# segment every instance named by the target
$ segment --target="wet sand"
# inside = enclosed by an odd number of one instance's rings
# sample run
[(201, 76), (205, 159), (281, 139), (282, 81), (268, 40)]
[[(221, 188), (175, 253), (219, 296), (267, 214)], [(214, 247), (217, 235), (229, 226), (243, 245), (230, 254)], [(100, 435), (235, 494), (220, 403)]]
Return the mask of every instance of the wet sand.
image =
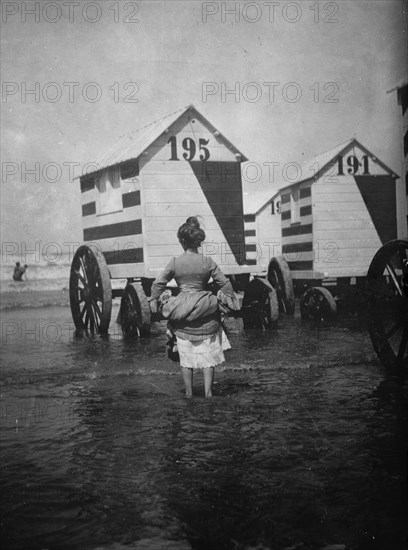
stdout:
[[(178, 365), (168, 360), (164, 353), (164, 324), (155, 325), (151, 338), (127, 343), (113, 323), (108, 337), (75, 337), (69, 307), (12, 308), (2, 311), (2, 548), (211, 549), (320, 549), (336, 544), (349, 549), (402, 549), (406, 543), (406, 437), (407, 433), (406, 380), (389, 376), (375, 358), (364, 322), (339, 320), (334, 327), (317, 327), (292, 318), (281, 317), (277, 332), (244, 332), (240, 320), (227, 321), (232, 348), (224, 367), (217, 370), (213, 399), (205, 399), (201, 374), (194, 377), (195, 398), (186, 401)], [(115, 300), (113, 320), (119, 306)]]

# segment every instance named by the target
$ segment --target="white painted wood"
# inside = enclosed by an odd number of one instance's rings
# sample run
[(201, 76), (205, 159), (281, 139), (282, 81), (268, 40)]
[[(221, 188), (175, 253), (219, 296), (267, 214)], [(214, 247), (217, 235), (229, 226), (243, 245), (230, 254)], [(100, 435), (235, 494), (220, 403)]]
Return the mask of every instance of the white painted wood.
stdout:
[[(336, 276), (333, 271), (352, 269), (365, 273), (373, 256), (382, 245), (354, 178), (350, 176), (343, 176), (343, 180), (349, 189), (349, 193), (345, 201), (345, 195), (339, 191), (338, 185), (331, 188), (317, 183), (312, 189), (314, 212), (313, 230), (315, 243), (325, 243), (328, 248), (325, 258), (334, 259), (339, 261), (324, 264), (324, 269), (332, 276)], [(332, 193), (332, 199), (330, 203), (328, 188)], [(337, 247), (337, 251), (330, 249), (330, 245)], [(359, 232), (364, 230), (364, 239)], [(320, 269), (320, 265), (316, 264), (316, 269)], [(328, 244), (331, 240), (335, 245)]]
[(143, 235), (133, 235), (131, 236), (120, 237), (116, 237), (105, 239), (100, 239), (92, 241), (85, 241), (85, 244), (89, 245), (90, 243), (94, 243), (98, 248), (104, 252), (113, 251), (120, 251), (125, 250), (131, 248), (143, 248)]
[(135, 264), (122, 264), (108, 265), (109, 270), (111, 278), (117, 279), (139, 277), (143, 277), (147, 276), (145, 264), (141, 263)]
[(283, 256), (287, 262), (300, 261), (314, 261), (315, 257), (315, 252), (313, 251), (300, 251), (296, 252), (287, 252), (283, 253)]
[[(172, 162), (179, 163), (187, 163), (183, 158), (183, 151), (182, 142), (186, 137), (196, 140), (197, 148), (197, 156), (192, 160), (199, 160), (198, 145), (199, 138), (210, 140), (207, 146), (210, 152), (210, 156), (209, 160), (220, 161), (236, 161), (235, 153), (224, 144), (220, 139), (213, 135), (212, 131), (208, 129), (203, 125), (196, 119), (189, 120), (189, 114), (187, 113), (178, 119), (171, 127), (168, 132), (164, 134), (154, 142), (154, 146), (149, 147), (145, 153), (144, 163), (149, 162), (154, 156), (156, 160), (163, 160), (168, 161), (171, 157), (171, 149), (168, 141), (173, 136), (177, 136), (177, 142), (178, 158), (183, 160)], [(195, 124), (191, 120), (196, 120)]]

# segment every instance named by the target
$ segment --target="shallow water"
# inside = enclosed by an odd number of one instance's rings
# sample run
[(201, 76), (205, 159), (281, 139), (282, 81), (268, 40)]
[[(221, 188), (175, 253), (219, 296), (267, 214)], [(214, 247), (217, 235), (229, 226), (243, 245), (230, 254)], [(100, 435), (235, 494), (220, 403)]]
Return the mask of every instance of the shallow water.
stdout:
[(182, 379), (177, 365), (164, 356), (164, 325), (156, 324), (151, 338), (126, 343), (112, 323), (109, 337), (75, 338), (68, 307), (4, 310), (2, 317), (2, 548), (217, 549), (312, 549), (335, 543), (358, 549), (405, 549), (407, 500), (404, 491), (406, 460), (406, 381), (389, 376), (375, 358), (365, 326), (354, 318), (331, 327), (314, 327), (296, 318), (281, 318), (278, 331), (244, 333), (240, 320), (228, 320), (229, 337), (232, 345), (225, 367), (217, 371), (213, 399), (204, 399), (202, 375), (195, 376), (193, 400), (184, 400)]

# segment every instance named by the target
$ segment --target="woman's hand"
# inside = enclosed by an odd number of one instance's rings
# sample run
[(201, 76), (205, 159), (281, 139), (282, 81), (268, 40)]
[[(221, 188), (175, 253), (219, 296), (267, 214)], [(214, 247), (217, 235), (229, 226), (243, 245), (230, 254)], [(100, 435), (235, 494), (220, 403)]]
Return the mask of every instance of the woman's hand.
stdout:
[(150, 299), (149, 304), (151, 313), (153, 314), (157, 313), (158, 309), (158, 303), (157, 299)]

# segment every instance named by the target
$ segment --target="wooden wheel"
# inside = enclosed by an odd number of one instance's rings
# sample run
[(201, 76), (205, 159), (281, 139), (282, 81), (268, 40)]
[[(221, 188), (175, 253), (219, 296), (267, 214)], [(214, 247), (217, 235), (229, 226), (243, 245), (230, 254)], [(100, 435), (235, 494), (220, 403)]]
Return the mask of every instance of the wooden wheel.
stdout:
[(71, 265), (70, 276), (70, 302), (72, 315), (74, 322), (76, 328), (80, 330), (89, 330), (93, 332), (107, 333), (111, 316), (112, 298), (112, 294), (109, 271), (105, 259), (101, 253), (95, 253), (89, 246), (81, 245), (75, 254)]
[(147, 336), (150, 334), (151, 322), (151, 314), (149, 304), (141, 283), (129, 283), (125, 288), (121, 301), (119, 317), (123, 335), (127, 338), (136, 338), (140, 336)]
[(276, 257), (271, 259), (268, 268), (268, 272), (267, 279), (276, 291), (279, 305), (279, 311), (288, 314), (294, 314), (295, 308), (295, 298), (293, 285), (290, 270), (286, 260), (282, 257)]
[(242, 315), (245, 328), (274, 328), (277, 324), (279, 313), (278, 299), (275, 290), (266, 279), (254, 278), (248, 285), (245, 291), (242, 304)]
[(369, 299), (368, 315), (369, 313), (368, 326), (371, 340), (376, 353), (383, 365), (389, 368), (399, 368), (408, 366), (408, 241), (396, 240), (386, 244), (376, 253), (370, 265), (367, 276)]
[(334, 318), (336, 314), (337, 310), (336, 304), (334, 299), (330, 292), (325, 287), (314, 287), (308, 289), (303, 296), (300, 303), (301, 319), (306, 319), (325, 322)]

